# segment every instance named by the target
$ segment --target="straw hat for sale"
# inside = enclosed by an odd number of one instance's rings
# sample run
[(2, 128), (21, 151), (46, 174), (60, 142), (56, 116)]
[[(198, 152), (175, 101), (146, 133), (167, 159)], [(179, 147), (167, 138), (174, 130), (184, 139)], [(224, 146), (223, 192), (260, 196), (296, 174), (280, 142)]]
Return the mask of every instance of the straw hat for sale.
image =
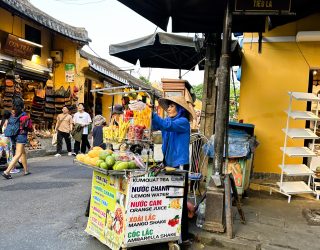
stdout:
[(171, 96), (173, 97), (161, 98), (158, 101), (160, 106), (165, 110), (167, 110), (169, 106), (169, 103), (172, 102), (179, 105), (185, 109), (189, 114), (189, 120), (191, 120), (192, 121), (195, 116), (196, 118), (196, 115), (193, 106), (191, 102), (187, 102), (183, 96)]

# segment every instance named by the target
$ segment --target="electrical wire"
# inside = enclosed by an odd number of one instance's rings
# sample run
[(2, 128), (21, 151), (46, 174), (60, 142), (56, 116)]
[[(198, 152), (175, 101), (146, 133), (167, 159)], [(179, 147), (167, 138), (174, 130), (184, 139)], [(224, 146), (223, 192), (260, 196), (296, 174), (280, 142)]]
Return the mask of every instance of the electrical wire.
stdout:
[(298, 43), (299, 42), (295, 42), (297, 46), (300, 53), (305, 61), (309, 68), (310, 70), (311, 67), (307, 60), (300, 47)]
[[(195, 68), (195, 66), (193, 67), (187, 71), (187, 72), (182, 75), (181, 74), (181, 78), (187, 74), (193, 69)], [(199, 61), (196, 65), (200, 65), (199, 64), (206, 59), (205, 57)]]
[(104, 59), (103, 60), (105, 59), (103, 58), (97, 53), (88, 45), (87, 45), (90, 50), (100, 59)]

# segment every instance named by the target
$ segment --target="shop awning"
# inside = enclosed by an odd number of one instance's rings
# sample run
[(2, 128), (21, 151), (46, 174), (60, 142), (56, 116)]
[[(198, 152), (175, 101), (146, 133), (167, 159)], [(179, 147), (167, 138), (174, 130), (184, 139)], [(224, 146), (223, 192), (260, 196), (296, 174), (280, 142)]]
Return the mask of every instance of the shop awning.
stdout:
[[(166, 31), (170, 16), (172, 19), (172, 32), (182, 32), (205, 33), (209, 32), (216, 33), (222, 33), (223, 19), (227, 1), (225, 0), (117, 0), (136, 12), (164, 30)], [(265, 30), (266, 16), (251, 16), (239, 15), (233, 17), (232, 32), (262, 32)]]
[[(227, 0), (117, 0), (164, 30), (166, 31), (170, 16), (172, 19), (172, 32), (193, 32), (198, 33), (203, 32), (222, 33), (224, 12), (225, 12)], [(277, 12), (272, 15), (262, 15), (257, 12), (253, 15), (247, 15), (240, 13), (233, 15), (232, 28), (232, 32), (264, 32), (266, 27), (272, 28), (295, 21), (310, 15), (320, 12), (320, 1), (316, 0), (290, 0), (290, 13), (296, 15), (287, 15), (281, 11)], [(284, 2), (279, 0), (274, 2)], [(268, 19), (268, 25), (265, 24)]]
[(22, 64), (18, 63), (13, 69), (12, 62), (4, 61), (3, 59), (0, 63), (0, 72), (5, 73), (9, 71), (9, 70), (13, 70), (14, 74), (19, 75), (21, 79), (29, 80), (33, 80), (42, 82), (46, 82), (48, 80), (49, 76), (49, 72), (44, 71), (43, 73), (25, 69), (26, 68), (23, 68)]

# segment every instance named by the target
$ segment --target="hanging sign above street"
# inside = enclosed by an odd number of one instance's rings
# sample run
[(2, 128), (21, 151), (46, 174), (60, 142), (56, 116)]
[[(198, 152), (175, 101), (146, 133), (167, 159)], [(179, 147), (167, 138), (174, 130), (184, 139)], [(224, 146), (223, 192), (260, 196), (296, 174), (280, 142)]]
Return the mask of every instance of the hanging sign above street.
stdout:
[(23, 41), (19, 40), (19, 37), (15, 36), (9, 33), (5, 44), (3, 48), (3, 51), (8, 54), (19, 58), (24, 58), (30, 60), (31, 60), (32, 56), (34, 52), (35, 46), (29, 44)]
[(255, 13), (259, 14), (259, 12), (265, 12), (263, 13), (270, 12), (274, 13), (279, 12), (285, 12), (290, 13), (291, 9), (291, 0), (235, 0), (235, 12), (248, 12)]

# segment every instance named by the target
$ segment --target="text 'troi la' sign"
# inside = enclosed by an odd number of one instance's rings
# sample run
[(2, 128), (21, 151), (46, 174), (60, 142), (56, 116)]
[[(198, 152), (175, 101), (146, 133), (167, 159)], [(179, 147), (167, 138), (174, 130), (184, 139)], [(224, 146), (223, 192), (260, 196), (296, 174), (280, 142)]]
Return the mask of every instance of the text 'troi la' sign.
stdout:
[(291, 0), (235, 0), (235, 11), (238, 12), (244, 12), (242, 11), (249, 12), (269, 12), (267, 11), (274, 12), (280, 12), (278, 11), (285, 12), (290, 12), (291, 10)]

